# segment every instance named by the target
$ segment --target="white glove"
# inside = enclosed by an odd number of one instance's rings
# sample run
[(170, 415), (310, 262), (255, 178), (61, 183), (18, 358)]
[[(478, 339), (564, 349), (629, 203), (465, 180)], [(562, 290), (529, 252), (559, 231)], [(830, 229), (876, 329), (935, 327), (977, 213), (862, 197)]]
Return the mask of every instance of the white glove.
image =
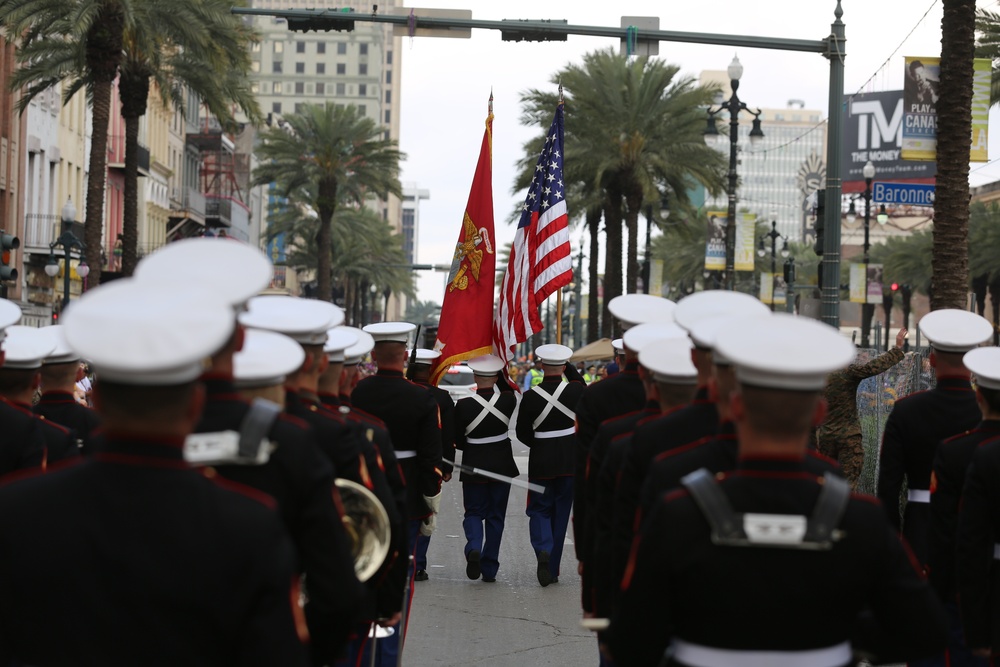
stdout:
[(430, 537), (436, 528), (437, 519), (437, 515), (432, 513), (430, 516), (422, 520), (419, 529), (420, 534), (426, 537)]
[(434, 496), (429, 497), (424, 495), (423, 497), (427, 505), (434, 514), (436, 514), (439, 512), (441, 500), (441, 492), (440, 492)]

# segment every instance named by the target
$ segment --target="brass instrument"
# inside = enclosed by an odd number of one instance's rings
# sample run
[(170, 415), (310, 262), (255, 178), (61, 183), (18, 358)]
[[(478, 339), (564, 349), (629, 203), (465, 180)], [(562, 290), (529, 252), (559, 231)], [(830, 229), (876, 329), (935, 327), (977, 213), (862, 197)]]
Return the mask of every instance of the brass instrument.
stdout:
[(335, 483), (340, 494), (344, 511), (343, 524), (350, 539), (355, 571), (358, 581), (365, 582), (375, 574), (388, 556), (391, 532), (388, 515), (382, 504), (373, 493), (363, 486), (353, 481), (337, 478)]

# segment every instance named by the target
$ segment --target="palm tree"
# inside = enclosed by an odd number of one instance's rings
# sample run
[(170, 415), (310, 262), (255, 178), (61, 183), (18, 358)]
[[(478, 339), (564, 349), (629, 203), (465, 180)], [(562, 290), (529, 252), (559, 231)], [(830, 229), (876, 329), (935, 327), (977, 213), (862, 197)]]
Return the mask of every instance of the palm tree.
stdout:
[(991, 106), (1000, 103), (1000, 69), (997, 65), (1000, 58), (1000, 13), (995, 12), (984, 9), (976, 9), (976, 39), (975, 58), (991, 58), (994, 63), (992, 70), (991, 85)]
[(151, 86), (159, 95), (164, 106), (185, 112), (184, 89), (189, 89), (225, 127), (233, 124), (232, 104), (236, 106), (255, 124), (263, 120), (258, 103), (251, 91), (248, 76), (250, 69), (249, 47), (255, 36), (246, 23), (231, 13), (231, 1), (197, 0), (193, 2), (170, 2), (169, 11), (163, 11), (162, 2), (150, 2), (139, 7), (134, 25), (127, 30), (119, 86), (125, 130), (125, 160), (123, 217), (122, 272), (127, 276), (131, 275), (137, 262), (138, 224), (138, 133), (141, 116), (145, 115)]
[(92, 108), (92, 132), (85, 214), (84, 255), (90, 267), (89, 285), (99, 285), (101, 270), (100, 252), (104, 225), (104, 196), (107, 160), (107, 145), (112, 85), (117, 77), (122, 55), (125, 30), (134, 24), (136, 8), (150, 0), (0, 0), (0, 22), (11, 39), (21, 38), (22, 47), (17, 54), (19, 68), (11, 78), (12, 88), (25, 88), (18, 107), (22, 112), (35, 96), (62, 81), (75, 78), (79, 84), (65, 88), (64, 104), (80, 89), (80, 82), (85, 83)]
[(440, 315), (441, 307), (437, 302), (430, 301), (411, 300), (407, 306), (405, 317), (406, 321), (413, 323), (424, 324), (435, 324)]
[(973, 86), (973, 60), (975, 44), (975, 2), (971, 0), (943, 0), (940, 76), (940, 98), (943, 103), (937, 105), (938, 120), (937, 133), (937, 182), (934, 211), (931, 308), (966, 308), (969, 282), (968, 259), (969, 186), (968, 181), (971, 128), (971, 109)]
[(341, 199), (361, 206), (370, 194), (385, 198), (390, 194), (402, 195), (398, 177), (400, 160), (405, 157), (398, 149), (395, 141), (383, 137), (383, 129), (370, 118), (360, 116), (354, 106), (327, 105), (306, 105), (301, 112), (286, 116), (288, 128), (273, 128), (262, 134), (256, 153), (263, 163), (253, 171), (253, 185), (275, 183), (281, 196), (289, 197), (295, 194), (309, 203), (318, 215), (319, 225), (315, 238), (317, 261), (317, 298), (328, 301), (332, 298), (331, 269), (331, 221)]

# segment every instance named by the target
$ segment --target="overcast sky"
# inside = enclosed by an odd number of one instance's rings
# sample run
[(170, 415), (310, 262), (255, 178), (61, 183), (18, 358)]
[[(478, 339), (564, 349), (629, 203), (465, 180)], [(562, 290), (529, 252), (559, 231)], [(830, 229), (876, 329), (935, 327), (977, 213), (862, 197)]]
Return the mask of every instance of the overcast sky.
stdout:
[[(521, 155), (521, 145), (541, 128), (520, 126), (519, 94), (530, 88), (551, 88), (550, 75), (589, 51), (618, 45), (616, 40), (570, 36), (566, 42), (502, 42), (499, 31), (473, 30), (471, 39), (403, 38), (402, 54), (401, 147), (408, 155), (401, 178), (430, 191), (430, 200), (421, 202), (417, 260), (422, 263), (450, 264), (479, 151), (491, 88), (494, 95), (493, 181), (497, 247), (513, 240), (513, 228), (505, 222), (518, 198), (511, 194), (515, 162)], [(717, 0), (707, 3), (654, 0), (621, 0), (617, 2), (512, 0), (486, 1), (430, 0), (422, 6), (473, 10), (473, 19), (567, 19), (571, 25), (619, 26), (621, 16), (660, 16), (660, 29), (688, 32), (735, 34), (819, 40), (829, 34), (835, 3), (829, 0)], [(843, 0), (847, 38), (845, 93), (902, 89), (904, 56), (940, 56), (941, 0)], [(820, 109), (826, 118), (829, 64), (821, 55), (781, 51), (661, 42), (659, 57), (680, 67), (683, 74), (696, 77), (701, 70), (724, 70), (736, 52), (744, 67), (739, 96), (751, 106), (784, 107), (789, 99), (805, 100), (806, 108)], [(441, 302), (445, 278), (443, 273), (418, 271), (419, 299)], [(1000, 161), (976, 166), (969, 180), (975, 185), (1000, 179)], [(990, 160), (1000, 159), (1000, 114), (991, 112)], [(572, 231), (574, 250), (579, 247), (583, 230)], [(981, 7), (997, 6), (997, 0), (977, 0)], [(566, 124), (572, 124), (572, 113), (567, 111)]]

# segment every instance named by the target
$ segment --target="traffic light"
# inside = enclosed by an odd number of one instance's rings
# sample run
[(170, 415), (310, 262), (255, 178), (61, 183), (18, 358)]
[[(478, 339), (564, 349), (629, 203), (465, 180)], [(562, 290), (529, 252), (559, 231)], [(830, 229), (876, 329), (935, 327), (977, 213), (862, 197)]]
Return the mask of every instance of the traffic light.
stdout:
[(795, 261), (790, 257), (784, 262), (784, 280), (786, 285), (790, 286), (794, 285), (796, 276)]
[[(288, 16), (287, 21), (288, 29), (294, 31), (301, 31), (305, 32), (314, 30), (318, 32), (334, 30), (339, 31), (353, 31), (355, 27), (355, 22), (353, 18), (335, 16), (339, 13), (350, 14), (354, 11), (349, 8), (342, 8), (336, 12), (329, 12), (325, 10), (303, 9), (298, 11), (310, 13), (304, 16)], [(308, 15), (316, 11), (317, 15)]]
[(815, 238), (814, 251), (818, 256), (822, 256), (824, 252), (824, 239), (825, 219), (826, 215), (825, 210), (825, 189), (821, 189), (816, 192), (817, 197), (816, 218), (814, 226), (815, 234)]
[(18, 272), (12, 264), (12, 251), (18, 249), (20, 245), (19, 238), (0, 230), (0, 282), (17, 280)]
[(892, 282), (890, 288), (893, 293), (897, 292), (899, 288), (899, 284), (895, 282)]

